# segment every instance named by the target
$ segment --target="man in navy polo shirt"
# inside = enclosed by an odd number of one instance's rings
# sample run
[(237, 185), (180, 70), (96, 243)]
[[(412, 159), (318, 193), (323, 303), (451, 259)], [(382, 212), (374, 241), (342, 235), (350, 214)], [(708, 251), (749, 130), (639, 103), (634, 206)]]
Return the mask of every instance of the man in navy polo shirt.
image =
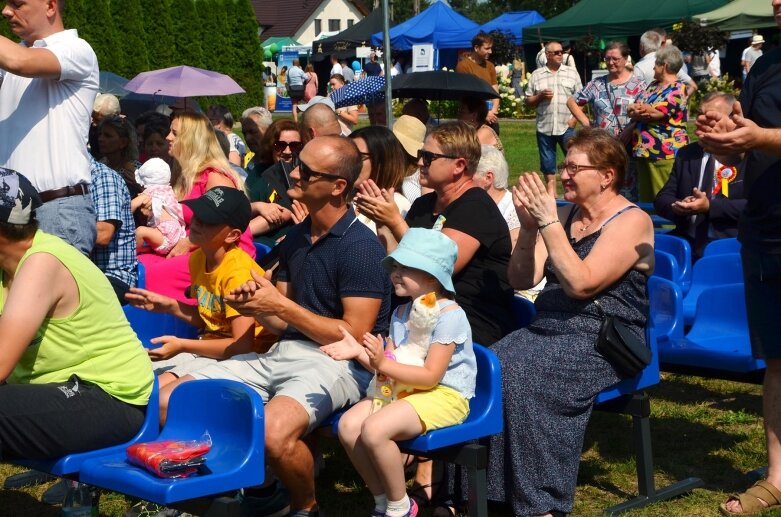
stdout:
[[(179, 380), (174, 385), (190, 379), (226, 378), (246, 383), (258, 391), (267, 403), (265, 410), (267, 463), (290, 492), (291, 516), (318, 516), (314, 485), (314, 459), (303, 438), (333, 412), (360, 400), (372, 376), (354, 361), (335, 361), (319, 350), (321, 346), (343, 339), (342, 329), (360, 340), (365, 332), (383, 333), (387, 331), (390, 307), (390, 281), (379, 265), (386, 253), (374, 234), (358, 220), (346, 200), (361, 167), (361, 156), (351, 140), (336, 135), (314, 138), (303, 148), (291, 176), (292, 186), (287, 195), (307, 206), (310, 215), (302, 223), (291, 229), (280, 246), (280, 264), (275, 285), (259, 275), (225, 299), (242, 314), (253, 315), (267, 328), (280, 335), (280, 341), (265, 354), (246, 354), (212, 365)], [(266, 515), (284, 511), (287, 503), (280, 488), (274, 484), (245, 492), (244, 503), (253, 514)]]

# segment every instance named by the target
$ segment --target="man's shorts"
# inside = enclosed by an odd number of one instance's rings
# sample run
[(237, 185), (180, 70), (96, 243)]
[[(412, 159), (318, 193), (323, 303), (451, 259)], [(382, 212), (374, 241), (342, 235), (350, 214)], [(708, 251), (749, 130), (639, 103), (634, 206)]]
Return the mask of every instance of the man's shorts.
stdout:
[(356, 403), (362, 398), (373, 375), (353, 361), (336, 361), (322, 352), (316, 343), (309, 341), (286, 340), (275, 343), (266, 354), (251, 353), (239, 355), (223, 361), (217, 362), (189, 374), (196, 379), (207, 379), (216, 378), (233, 380), (244, 383), (257, 391), (266, 403), (275, 396), (290, 397), (299, 403), (309, 415), (309, 427), (307, 432), (311, 431), (335, 411)]
[[(741, 251), (743, 266), (748, 323), (753, 356), (757, 358), (773, 359), (781, 358), (781, 338), (778, 331), (778, 323), (781, 319), (781, 254), (770, 254), (744, 248)], [(728, 306), (723, 310), (731, 310)]]
[(157, 361), (153, 361), (152, 365), (155, 375), (160, 375), (164, 373), (170, 373), (174, 375), (178, 378), (197, 371), (211, 364), (219, 362), (217, 359), (210, 358), (191, 353), (184, 352), (178, 354), (173, 357), (166, 360)]
[(413, 406), (423, 426), (423, 434), (434, 430), (459, 424), (465, 420), (469, 413), (469, 404), (467, 399), (457, 391), (448, 387), (439, 385), (430, 390), (415, 392), (405, 396), (403, 392), (399, 394), (399, 399), (403, 400)]

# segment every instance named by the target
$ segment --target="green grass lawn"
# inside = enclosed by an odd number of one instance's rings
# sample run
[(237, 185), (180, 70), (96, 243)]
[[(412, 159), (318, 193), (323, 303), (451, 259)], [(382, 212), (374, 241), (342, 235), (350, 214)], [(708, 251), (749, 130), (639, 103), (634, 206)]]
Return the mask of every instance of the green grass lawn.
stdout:
[[(746, 472), (766, 464), (761, 415), (761, 388), (757, 385), (663, 373), (662, 384), (650, 390), (652, 412), (651, 429), (653, 439), (656, 483), (658, 487), (692, 476), (703, 478), (705, 486), (689, 495), (626, 514), (630, 516), (718, 516), (718, 505), (730, 493), (748, 487)], [(637, 490), (630, 417), (595, 412), (587, 432), (579, 475), (574, 515), (598, 516), (603, 509), (633, 497)], [(371, 498), (335, 440), (323, 439), (321, 443), (325, 459), (325, 467), (317, 482), (318, 498), (327, 516), (367, 516), (371, 507)], [(513, 180), (523, 171), (539, 169), (534, 123), (530, 121), (502, 121), (501, 133)], [(0, 490), (0, 517), (58, 516), (61, 509), (38, 502), (46, 485), (18, 491)], [(101, 516), (120, 516), (131, 503), (119, 494), (105, 493), (101, 499)], [(22, 469), (3, 463), (0, 467), (0, 480)], [(507, 513), (494, 508), (492, 517), (505, 517)], [(421, 515), (427, 516), (431, 513), (425, 510)]]

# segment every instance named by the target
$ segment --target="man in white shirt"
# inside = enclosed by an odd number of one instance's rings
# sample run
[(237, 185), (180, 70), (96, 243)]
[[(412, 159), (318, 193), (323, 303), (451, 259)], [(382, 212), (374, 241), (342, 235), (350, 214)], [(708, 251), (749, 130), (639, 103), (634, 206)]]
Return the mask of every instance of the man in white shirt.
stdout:
[(330, 76), (332, 76), (336, 74), (341, 74), (342, 72), (342, 68), (340, 64), (336, 55), (332, 55), (331, 57), (331, 61), (332, 67), (330, 72)]
[(526, 92), (526, 104), (537, 109), (536, 126), (537, 141), (540, 157), (541, 171), (545, 177), (547, 192), (556, 198), (556, 149), (557, 143), (565, 155), (568, 141), (574, 134), (574, 128), (577, 122), (567, 107), (567, 100), (576, 92), (582, 88), (582, 83), (576, 69), (562, 64), (563, 60), (563, 49), (559, 42), (550, 42), (545, 47), (547, 59), (544, 67), (534, 70), (527, 85)]
[[(656, 52), (666, 44), (666, 34), (661, 34), (658, 29), (653, 29), (645, 32), (641, 37), (640, 42), (640, 53), (642, 57), (634, 66), (634, 75), (644, 82), (647, 87), (654, 79), (654, 68), (656, 60)], [(697, 86), (693, 79), (687, 74), (687, 70), (685, 64), (677, 74), (677, 78), (687, 86), (685, 95), (690, 96), (697, 90)]]
[(87, 143), (91, 112), (98, 89), (98, 63), (94, 52), (87, 42), (79, 38), (76, 30), (65, 30), (61, 14), (61, 0), (7, 1), (1, 13), (8, 21), (14, 34), (23, 39), (20, 45), (0, 36), (0, 75), (2, 82), (0, 89), (0, 166), (24, 172), (38, 192), (44, 204), (36, 211), (41, 229), (59, 236), (86, 254), (93, 250), (96, 234), (96, 216), (89, 191), (90, 165)]
[(756, 60), (763, 55), (762, 47), (764, 42), (764, 39), (762, 35), (752, 35), (750, 46), (743, 50), (741, 59), (742, 75), (744, 82), (748, 73), (748, 72)]

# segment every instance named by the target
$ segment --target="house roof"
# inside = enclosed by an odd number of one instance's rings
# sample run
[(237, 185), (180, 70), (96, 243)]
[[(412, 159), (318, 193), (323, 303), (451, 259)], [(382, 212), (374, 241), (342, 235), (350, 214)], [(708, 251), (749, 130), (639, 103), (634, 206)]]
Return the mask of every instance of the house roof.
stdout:
[[(252, 5), (255, 12), (257, 21), (262, 29), (262, 38), (268, 38), (274, 36), (293, 36), (321, 4), (331, 0), (290, 0), (285, 4), (285, 8), (281, 9), (278, 3), (267, 0), (251, 0)], [(354, 5), (359, 12), (365, 17), (370, 11), (362, 0), (346, 0)]]

